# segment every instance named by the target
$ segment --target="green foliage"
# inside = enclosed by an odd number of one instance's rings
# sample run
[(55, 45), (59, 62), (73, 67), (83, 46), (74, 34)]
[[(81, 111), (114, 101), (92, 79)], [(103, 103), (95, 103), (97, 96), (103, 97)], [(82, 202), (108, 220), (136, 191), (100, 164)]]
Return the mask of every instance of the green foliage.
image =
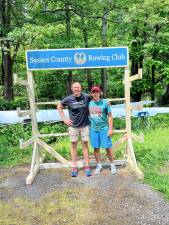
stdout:
[[(130, 51), (130, 59), (132, 68), (143, 64), (143, 79), (133, 83), (131, 91), (133, 99), (137, 99), (138, 94), (141, 93), (142, 98), (146, 94), (150, 98), (154, 90), (161, 95), (155, 95), (160, 99), (166, 84), (169, 80), (169, 65), (168, 61), (169, 43), (168, 15), (169, 11), (168, 6), (168, 1), (158, 1), (154, 4), (154, 0), (134, 1), (118, 1), (114, 3), (110, 1), (74, 1), (70, 1), (47, 1), (43, 2), (39, 1), (35, 3), (31, 1), (21, 1), (13, 3), (13, 8), (11, 11), (11, 23), (12, 25), (6, 34), (11, 41), (10, 49), (13, 60), (13, 72), (18, 73), (19, 77), (25, 79), (26, 75), (25, 54), (25, 50), (30, 49), (53, 49), (68, 48), (91, 47), (100, 47), (103, 45), (102, 28), (102, 19), (106, 12), (108, 21), (106, 38), (107, 46), (128, 46)], [(44, 100), (59, 99), (66, 95), (67, 91), (67, 78), (68, 70), (55, 72), (41, 71), (37, 73), (40, 77), (35, 77), (37, 86), (36, 91), (38, 100)], [(123, 97), (124, 93), (122, 81), (124, 72), (123, 69), (111, 69), (107, 69), (108, 77), (107, 81), (108, 85), (108, 97)], [(14, 109), (16, 106), (27, 107), (26, 101), (27, 97), (25, 89), (18, 86), (14, 86), (14, 100), (9, 104), (5, 102), (0, 102), (1, 109)], [(88, 85), (88, 81), (85, 70), (73, 70), (73, 80), (80, 81), (87, 90)], [(100, 69), (95, 70), (91, 69), (91, 83), (101, 83), (101, 73)], [(155, 81), (152, 76), (152, 66), (154, 66), (155, 72)], [(67, 6), (72, 10), (65, 11)], [(3, 55), (0, 55), (1, 60)]]
[[(9, 137), (8, 139), (8, 135), (10, 132), (7, 135), (5, 132), (4, 135), (0, 134), (0, 167), (6, 167), (18, 165), (30, 162), (31, 158), (31, 154), (32, 150), (31, 147), (28, 148), (24, 150), (20, 150), (19, 147), (20, 146), (12, 146), (10, 142), (11, 141), (12, 141), (16, 144), (13, 138), (15, 137), (13, 136), (10, 141)], [(18, 140), (17, 141), (18, 143)]]
[(114, 118), (113, 121), (113, 125), (114, 129), (116, 129), (120, 130), (125, 129), (125, 118)]
[(165, 127), (167, 128), (160, 128), (152, 129), (144, 133), (145, 142), (142, 145), (134, 143), (136, 156), (137, 159), (140, 163), (144, 172), (145, 178), (145, 182), (146, 182), (153, 186), (155, 189), (160, 191), (165, 194), (166, 197), (169, 198), (169, 178), (168, 180), (169, 172), (169, 167), (168, 163), (169, 159), (168, 137), (169, 128)]
[(10, 101), (8, 101), (2, 98), (0, 98), (0, 109), (1, 111), (8, 110), (16, 110), (17, 107), (21, 107), (19, 108), (24, 109), (28, 108), (28, 104), (27, 97), (26, 95), (22, 96), (16, 96), (14, 100)]
[[(27, 140), (32, 136), (31, 132), (32, 132), (31, 124), (14, 124), (16, 125), (2, 126), (0, 128), (0, 166), (12, 166), (30, 162), (31, 158), (31, 153), (32, 151), (31, 146), (25, 149), (21, 150), (19, 148), (19, 140), (22, 139), (26, 141)], [(39, 129), (42, 134), (45, 133), (53, 133), (66, 132), (66, 127), (64, 124), (60, 123), (42, 124), (43, 123), (39, 124)], [(50, 138), (44, 138), (44, 140), (48, 143), (62, 143), (63, 138), (56, 137), (52, 137)], [(68, 152), (69, 146), (68, 148), (69, 143), (70, 142), (66, 141), (66, 147), (62, 148), (61, 147), (61, 154), (65, 155), (65, 157), (69, 158), (69, 150)], [(47, 160), (51, 160), (52, 158), (51, 156), (47, 154)], [(60, 144), (61, 146), (62, 147), (62, 144)]]
[(31, 127), (29, 126), (30, 127), (25, 127), (21, 124), (14, 124), (16, 125), (2, 126), (0, 128), (0, 135), (1, 135), (5, 136), (7, 142), (7, 146), (18, 146), (19, 142), (19, 139), (24, 139), (26, 140), (30, 138), (31, 134)]
[(150, 129), (161, 128), (165, 128), (169, 127), (169, 114), (158, 114), (155, 116), (151, 116), (144, 118), (132, 117), (132, 128), (137, 131), (141, 131), (139, 130), (145, 131)]
[[(47, 124), (43, 123), (39, 124), (39, 129), (41, 134), (57, 133), (66, 133), (67, 131), (67, 127), (64, 123), (60, 122), (61, 123), (52, 123), (48, 124), (47, 122)], [(57, 141), (61, 139), (61, 137), (52, 137), (48, 138), (44, 138), (44, 140), (48, 143), (52, 143)]]

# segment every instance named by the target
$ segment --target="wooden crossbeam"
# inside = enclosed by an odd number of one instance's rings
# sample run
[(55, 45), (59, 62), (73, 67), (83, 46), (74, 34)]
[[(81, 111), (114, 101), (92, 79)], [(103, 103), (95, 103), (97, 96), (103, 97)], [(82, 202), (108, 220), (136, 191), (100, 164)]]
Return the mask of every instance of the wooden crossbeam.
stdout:
[(56, 101), (48, 102), (37, 102), (34, 104), (38, 106), (39, 105), (56, 105), (61, 101), (57, 100)]
[(132, 138), (135, 140), (140, 142), (141, 143), (145, 142), (144, 141), (144, 137), (142, 132), (141, 131), (140, 136), (135, 135), (137, 134), (131, 133)]
[(135, 110), (139, 111), (143, 110), (143, 104), (144, 103), (140, 102), (136, 105), (131, 105), (131, 110)]
[(27, 147), (33, 143), (35, 139), (32, 137), (32, 138), (24, 142), (23, 143), (23, 139), (20, 139), (19, 142), (20, 149), (23, 149)]
[(113, 99), (109, 98), (107, 100), (111, 102), (121, 101), (125, 101), (127, 99), (123, 98), (111, 98)]
[(21, 111), (20, 107), (17, 107), (17, 115), (20, 117), (22, 117), (30, 115), (30, 110), (27, 110)]
[(113, 152), (115, 152), (121, 144), (125, 142), (126, 141), (128, 137), (127, 138), (127, 134), (124, 135), (114, 143), (112, 148)]
[[(70, 168), (68, 167), (72, 166), (72, 162), (69, 162), (69, 164), (57, 163), (41, 163), (39, 167), (41, 169), (51, 169), (66, 168)], [(117, 166), (123, 166), (127, 165), (127, 161), (125, 160), (114, 160), (114, 164)], [(97, 164), (96, 160), (90, 160), (90, 167), (96, 167)], [(83, 168), (84, 166), (84, 162), (82, 161), (77, 161), (77, 164), (78, 168)], [(103, 161), (102, 164), (104, 166), (109, 166), (110, 164), (110, 162), (108, 161)]]
[(142, 70), (141, 68), (138, 70), (138, 74), (132, 75), (134, 76), (129, 77), (129, 81), (132, 82), (139, 79), (142, 79)]
[(49, 153), (58, 160), (62, 163), (70, 164), (69, 163), (69, 162), (58, 153), (50, 146), (43, 141), (38, 138), (37, 141), (38, 144), (42, 147)]
[(19, 76), (15, 73), (13, 74), (14, 80), (14, 84), (17, 84), (24, 85), (24, 86), (28, 85), (27, 81), (25, 80), (23, 80), (17, 77)]
[(37, 136), (41, 138), (48, 137), (58, 137), (67, 136), (70, 134), (68, 133), (51, 133), (49, 134), (40, 134)]

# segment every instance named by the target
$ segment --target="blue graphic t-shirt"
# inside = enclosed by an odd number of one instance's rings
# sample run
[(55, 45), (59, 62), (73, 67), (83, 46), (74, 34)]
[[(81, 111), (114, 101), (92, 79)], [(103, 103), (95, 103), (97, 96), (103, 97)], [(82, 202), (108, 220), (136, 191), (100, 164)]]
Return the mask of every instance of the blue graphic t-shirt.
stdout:
[(108, 113), (111, 113), (111, 109), (107, 101), (107, 100), (102, 99), (97, 102), (93, 101), (93, 100), (89, 102), (89, 111), (90, 127), (95, 130), (100, 130), (106, 128), (104, 127), (108, 127)]
[(73, 94), (64, 98), (61, 102), (62, 105), (68, 107), (69, 115), (70, 119), (74, 122), (73, 123), (72, 127), (81, 128), (86, 126), (89, 125), (89, 119), (88, 114), (89, 116), (88, 109), (88, 104), (91, 99), (91, 97), (87, 94), (82, 93), (80, 97), (75, 97)]

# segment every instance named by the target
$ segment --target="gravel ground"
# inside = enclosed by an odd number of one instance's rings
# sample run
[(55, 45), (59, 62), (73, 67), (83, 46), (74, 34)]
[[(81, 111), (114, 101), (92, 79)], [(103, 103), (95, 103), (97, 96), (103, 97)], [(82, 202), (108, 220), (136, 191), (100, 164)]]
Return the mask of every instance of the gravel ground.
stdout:
[[(76, 191), (78, 187), (81, 190), (91, 190), (89, 191), (79, 192), (76, 198), (80, 199), (85, 197), (86, 201), (92, 199), (90, 207), (92, 211), (92, 214), (89, 214), (87, 220), (80, 225), (169, 225), (169, 202), (166, 201), (160, 193), (153, 190), (147, 185), (138, 181), (134, 176), (128, 173), (126, 169), (118, 169), (118, 173), (115, 175), (111, 175), (109, 170), (105, 169), (100, 175), (96, 176), (93, 170), (93, 174), (90, 178), (85, 177), (83, 170), (79, 171), (79, 176), (76, 178), (70, 178), (70, 171), (66, 169), (48, 170), (41, 170), (37, 176), (33, 184), (26, 186), (25, 183), (25, 179), (29, 171), (29, 167), (25, 166), (17, 167), (10, 169), (0, 169), (0, 201), (4, 203), (4, 205), (13, 201), (13, 199), (22, 198), (32, 202), (43, 202), (46, 196), (54, 192), (67, 190)], [(65, 220), (63, 224), (73, 224)], [(2, 225), (11, 224), (5, 221)], [(92, 215), (95, 215), (95, 220), (91, 219)], [(63, 223), (49, 223), (48, 224), (61, 224)], [(36, 224), (46, 224), (41, 222)], [(26, 223), (32, 225), (31, 223)]]

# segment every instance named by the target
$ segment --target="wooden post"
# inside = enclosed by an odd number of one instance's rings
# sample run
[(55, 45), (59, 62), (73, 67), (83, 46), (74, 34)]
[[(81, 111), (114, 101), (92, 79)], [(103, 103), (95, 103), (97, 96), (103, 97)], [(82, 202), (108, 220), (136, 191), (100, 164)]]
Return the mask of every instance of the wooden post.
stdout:
[(37, 138), (39, 134), (38, 125), (36, 117), (35, 97), (34, 88), (34, 82), (33, 75), (32, 71), (27, 71), (27, 83), (28, 81), (27, 89), (29, 98), (30, 110), (30, 114), (32, 125), (32, 137), (34, 141), (33, 142), (33, 149), (31, 167), (30, 172), (27, 178), (26, 179), (26, 184), (31, 184), (33, 181), (39, 170), (40, 160), (40, 150), (37, 142), (36, 141)]
[(38, 126), (36, 116), (35, 100), (34, 86), (34, 82), (33, 75), (32, 71), (27, 71), (27, 75), (28, 85), (27, 89), (28, 89), (29, 102), (30, 106), (30, 113), (32, 124), (32, 131), (33, 137), (37, 137), (39, 133), (38, 128)]
[(126, 123), (127, 139), (127, 160), (132, 170), (135, 171), (135, 172), (139, 179), (140, 178), (142, 179), (144, 176), (141, 170), (138, 168), (136, 160), (134, 151), (132, 142), (131, 127), (131, 113), (130, 96), (130, 84), (129, 67), (125, 67), (125, 98), (126, 100), (125, 105), (126, 119)]
[[(38, 104), (35, 102), (34, 83), (33, 75), (32, 71), (27, 71), (27, 90), (29, 98), (30, 109), (29, 112), (28, 112), (31, 118), (32, 126), (32, 137), (31, 139), (26, 141), (27, 142), (20, 141), (20, 144), (21, 148), (27, 147), (31, 143), (33, 147), (32, 159), (30, 172), (27, 178), (26, 179), (26, 184), (32, 184), (33, 181), (39, 170), (41, 164), (44, 158), (44, 156), (41, 151), (42, 147), (44, 149), (52, 155), (59, 161), (66, 165), (68, 168), (70, 165), (70, 163), (54, 150), (51, 146), (47, 145), (44, 141), (40, 140), (40, 137), (49, 136), (51, 136), (51, 134), (46, 134), (44, 135), (39, 133), (37, 120), (36, 115), (37, 108), (36, 108)], [(63, 136), (67, 135), (67, 133), (65, 134), (52, 134), (55, 136)], [(19, 110), (18, 111), (21, 116), (25, 114)], [(45, 104), (47, 103), (43, 103), (41, 104)]]
[(125, 104), (126, 120), (126, 130), (128, 135), (130, 135), (131, 131), (131, 113), (130, 98), (130, 88), (129, 73), (129, 67), (125, 67), (125, 101), (126, 99)]

